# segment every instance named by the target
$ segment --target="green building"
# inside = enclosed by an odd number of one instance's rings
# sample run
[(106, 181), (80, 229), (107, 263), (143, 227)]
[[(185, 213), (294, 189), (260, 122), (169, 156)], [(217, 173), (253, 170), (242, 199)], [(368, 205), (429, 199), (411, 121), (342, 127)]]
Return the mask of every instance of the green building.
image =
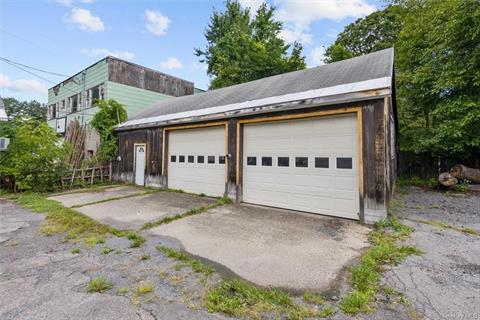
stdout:
[(95, 104), (96, 99), (113, 99), (125, 105), (129, 118), (147, 106), (164, 99), (192, 94), (198, 91), (192, 82), (178, 78), (129, 62), (110, 56), (108, 56), (58, 84), (48, 90), (48, 113), (47, 118), (48, 124), (60, 134), (64, 134), (69, 122), (76, 119), (82, 124), (87, 124), (98, 109)]

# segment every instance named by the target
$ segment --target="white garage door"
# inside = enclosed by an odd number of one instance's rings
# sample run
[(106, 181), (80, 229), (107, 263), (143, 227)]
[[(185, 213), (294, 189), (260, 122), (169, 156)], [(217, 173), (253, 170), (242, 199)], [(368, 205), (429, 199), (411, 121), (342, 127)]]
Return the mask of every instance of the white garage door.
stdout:
[(222, 126), (197, 129), (193, 129), (173, 130), (169, 132), (169, 145), (168, 149), (169, 153), (168, 170), (168, 187), (174, 189), (179, 189), (189, 192), (201, 194), (202, 193), (211, 196), (223, 196), (225, 189), (225, 128)]
[(359, 187), (357, 122), (356, 115), (344, 115), (266, 123), (246, 124), (244, 128), (243, 177), (243, 201), (253, 203), (347, 218), (358, 219), (359, 205)]

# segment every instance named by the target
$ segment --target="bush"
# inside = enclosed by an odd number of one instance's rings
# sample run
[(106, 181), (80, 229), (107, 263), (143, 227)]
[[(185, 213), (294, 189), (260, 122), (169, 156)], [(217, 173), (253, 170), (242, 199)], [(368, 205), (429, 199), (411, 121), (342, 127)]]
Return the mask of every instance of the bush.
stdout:
[(62, 145), (54, 130), (45, 123), (40, 123), (32, 121), (24, 121), (15, 128), (12, 133), (11, 142), (7, 150), (0, 160), (0, 174), (14, 178), (17, 189), (21, 191), (29, 190), (42, 192), (54, 190), (58, 184), (62, 175), (68, 168), (66, 157), (70, 151), (70, 147), (66, 145)]

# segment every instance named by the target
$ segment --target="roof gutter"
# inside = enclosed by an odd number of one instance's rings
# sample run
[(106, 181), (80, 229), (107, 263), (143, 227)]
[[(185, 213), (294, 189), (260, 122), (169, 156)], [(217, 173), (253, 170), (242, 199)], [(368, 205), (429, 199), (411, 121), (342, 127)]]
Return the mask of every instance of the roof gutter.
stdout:
[(309, 107), (369, 100), (391, 95), (391, 77), (385, 77), (376, 79), (312, 90), (242, 102), (238, 103), (208, 108), (139, 119), (129, 120), (119, 125), (115, 129), (116, 131), (129, 130), (170, 125), (174, 124), (206, 121), (245, 116), (255, 114), (277, 111), (282, 111), (300, 109)]

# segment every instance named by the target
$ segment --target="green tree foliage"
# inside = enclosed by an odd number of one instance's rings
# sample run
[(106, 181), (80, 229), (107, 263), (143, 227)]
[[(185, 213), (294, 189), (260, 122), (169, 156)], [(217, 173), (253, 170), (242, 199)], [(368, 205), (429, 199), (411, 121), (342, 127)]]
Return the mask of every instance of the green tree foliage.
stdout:
[(114, 159), (117, 154), (118, 140), (114, 132), (114, 127), (119, 124), (127, 120), (127, 113), (124, 106), (113, 99), (106, 100), (98, 100), (96, 103), (99, 109), (91, 121), (91, 125), (96, 129), (100, 136), (101, 142), (100, 149), (97, 154), (98, 159), (102, 161), (106, 161)]
[(44, 122), (39, 123), (31, 120), (27, 120), (17, 126), (14, 132), (9, 146), (0, 159), (0, 173), (4, 175), (14, 176), (16, 184), (18, 190), (49, 191), (53, 190), (58, 184), (62, 174), (67, 168), (65, 160), (70, 149), (68, 145), (63, 145), (54, 130)]
[(389, 47), (395, 46), (395, 53), (397, 77), (397, 97), (400, 128), (400, 149), (417, 152), (430, 152), (434, 155), (442, 156), (469, 157), (479, 152), (480, 144), (480, 57), (480, 2), (476, 0), (451, 0), (447, 1), (425, 0), (421, 1), (407, 0), (392, 1), (384, 10), (378, 11), (347, 26), (332, 46), (326, 50), (326, 61), (331, 62), (368, 53)]
[(29, 101), (19, 101), (14, 98), (10, 98), (2, 98), (5, 106), (5, 110), (8, 116), (9, 120), (16, 119), (14, 118), (30, 119), (40, 121), (46, 121), (47, 111), (47, 106), (35, 100)]
[(261, 5), (253, 18), (248, 8), (243, 9), (237, 0), (229, 0), (225, 3), (227, 9), (223, 12), (216, 11), (212, 14), (210, 23), (205, 33), (207, 44), (205, 50), (196, 49), (195, 54), (200, 58), (200, 62), (208, 64), (207, 74), (212, 78), (210, 88), (215, 89), (254, 80), (291, 71), (303, 69), (306, 67), (305, 58), (302, 54), (302, 47), (299, 43), (287, 44), (281, 39), (279, 35), (282, 29), (282, 23), (274, 19), (275, 8), (266, 4)]
[(345, 27), (344, 31), (339, 34), (336, 40), (331, 46), (327, 48), (325, 55), (325, 62), (328, 63), (342, 60), (388, 48), (393, 47), (403, 26), (403, 17), (406, 12), (405, 7), (398, 5), (391, 5), (383, 10), (374, 12), (366, 17), (359, 19)]
[(443, 155), (467, 156), (480, 147), (480, 2), (476, 0), (462, 0), (440, 1), (429, 0), (421, 2), (407, 2), (408, 13), (405, 17), (405, 23), (397, 42), (398, 83), (401, 120), (402, 148), (417, 151), (431, 150), (434, 154)]

